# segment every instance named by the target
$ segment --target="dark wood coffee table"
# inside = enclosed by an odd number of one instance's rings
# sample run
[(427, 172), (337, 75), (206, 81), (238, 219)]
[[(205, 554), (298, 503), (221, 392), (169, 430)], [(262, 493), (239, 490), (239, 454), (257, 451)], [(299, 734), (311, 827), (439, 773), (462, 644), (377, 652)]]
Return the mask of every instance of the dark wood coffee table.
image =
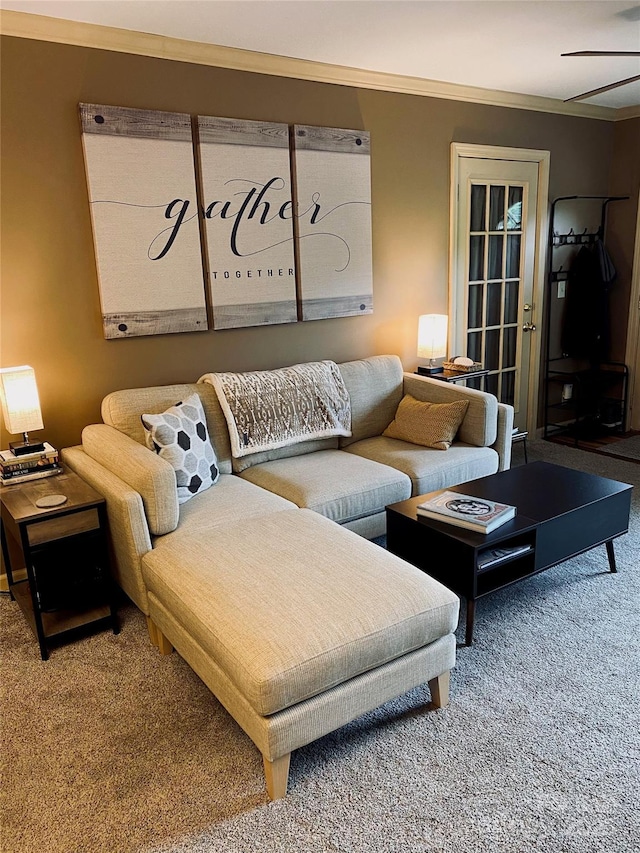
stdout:
[[(606, 546), (610, 572), (616, 572), (613, 540), (628, 531), (632, 486), (627, 484), (545, 462), (535, 462), (456, 486), (450, 490), (517, 506), (516, 516), (489, 534), (479, 534), (451, 524), (420, 516), (416, 512), (416, 505), (441, 491), (412, 498), (387, 507), (387, 549), (435, 578), (467, 601), (465, 644), (472, 644), (476, 599), (527, 578), (602, 544)], [(527, 547), (526, 551), (487, 568), (479, 568), (479, 561), (486, 550), (517, 546)]]

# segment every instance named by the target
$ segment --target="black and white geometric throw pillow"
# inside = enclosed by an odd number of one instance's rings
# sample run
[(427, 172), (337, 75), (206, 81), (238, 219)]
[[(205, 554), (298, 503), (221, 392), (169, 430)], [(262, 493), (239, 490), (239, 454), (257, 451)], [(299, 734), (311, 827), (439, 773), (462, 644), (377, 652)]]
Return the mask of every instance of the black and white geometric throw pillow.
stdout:
[(171, 464), (176, 473), (178, 502), (181, 504), (213, 485), (219, 479), (219, 471), (215, 454), (208, 435), (205, 416), (199, 395), (195, 394), (181, 402), (176, 404), (161, 414), (143, 414), (141, 418), (145, 431), (146, 446)]

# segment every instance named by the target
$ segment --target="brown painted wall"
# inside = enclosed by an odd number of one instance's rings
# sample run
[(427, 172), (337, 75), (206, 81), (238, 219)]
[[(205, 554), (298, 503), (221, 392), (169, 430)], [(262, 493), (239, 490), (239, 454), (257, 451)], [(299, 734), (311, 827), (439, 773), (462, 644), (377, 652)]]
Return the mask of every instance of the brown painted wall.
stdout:
[[(546, 149), (551, 151), (551, 196), (607, 192), (614, 139), (613, 123), (271, 77), (109, 52), (5, 37), (2, 41), (2, 290), (1, 365), (29, 363), (37, 370), (47, 438), (58, 447), (79, 442), (82, 426), (100, 419), (100, 399), (113, 389), (193, 380), (206, 371), (276, 367), (306, 360), (328, 358), (338, 361), (384, 352), (397, 352), (408, 369), (414, 369), (418, 314), (446, 311), (449, 213), (449, 158), (451, 141)], [(104, 341), (77, 111), (79, 101), (261, 120), (368, 129), (372, 140), (372, 199), (374, 266), (374, 314), (369, 316), (256, 328)]]

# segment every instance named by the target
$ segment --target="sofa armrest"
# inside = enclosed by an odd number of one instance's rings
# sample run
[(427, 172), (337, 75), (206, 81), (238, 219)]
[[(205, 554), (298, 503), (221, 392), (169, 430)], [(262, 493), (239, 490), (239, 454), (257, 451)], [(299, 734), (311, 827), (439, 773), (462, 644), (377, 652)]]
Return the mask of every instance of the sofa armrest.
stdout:
[(498, 403), (495, 396), (481, 391), (415, 374), (405, 373), (403, 379), (403, 392), (423, 402), (446, 403), (463, 399), (469, 401), (467, 412), (458, 432), (459, 441), (479, 447), (493, 446), (497, 439), (498, 431)]
[(510, 469), (512, 446), (512, 441), (514, 414), (514, 408), (510, 405), (498, 403), (497, 422), (497, 436), (492, 448), (498, 453), (499, 459), (499, 471)]
[(142, 499), (150, 531), (154, 535), (163, 535), (176, 529), (179, 518), (179, 508), (177, 495), (175, 471), (169, 463), (130, 437), (105, 424), (96, 424), (85, 427), (82, 434), (83, 448), (86, 454), (106, 468), (139, 493)]
[(152, 548), (149, 530), (140, 494), (103, 466), (85, 453), (81, 446), (65, 448), (61, 451), (62, 462), (81, 477), (106, 499), (110, 538), (114, 558), (113, 573), (116, 581), (126, 593), (145, 614), (149, 613), (147, 595), (141, 572), (140, 563), (141, 557)]

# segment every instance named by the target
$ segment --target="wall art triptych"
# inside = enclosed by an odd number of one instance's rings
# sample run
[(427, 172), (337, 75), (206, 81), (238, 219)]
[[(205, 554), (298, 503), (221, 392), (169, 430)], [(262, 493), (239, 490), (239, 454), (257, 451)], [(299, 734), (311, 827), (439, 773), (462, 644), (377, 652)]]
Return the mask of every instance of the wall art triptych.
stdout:
[(201, 116), (136, 109), (80, 104), (82, 135), (105, 336), (107, 339), (208, 329), (207, 304), (216, 330), (372, 313), (370, 156), (368, 132), (281, 124)]

